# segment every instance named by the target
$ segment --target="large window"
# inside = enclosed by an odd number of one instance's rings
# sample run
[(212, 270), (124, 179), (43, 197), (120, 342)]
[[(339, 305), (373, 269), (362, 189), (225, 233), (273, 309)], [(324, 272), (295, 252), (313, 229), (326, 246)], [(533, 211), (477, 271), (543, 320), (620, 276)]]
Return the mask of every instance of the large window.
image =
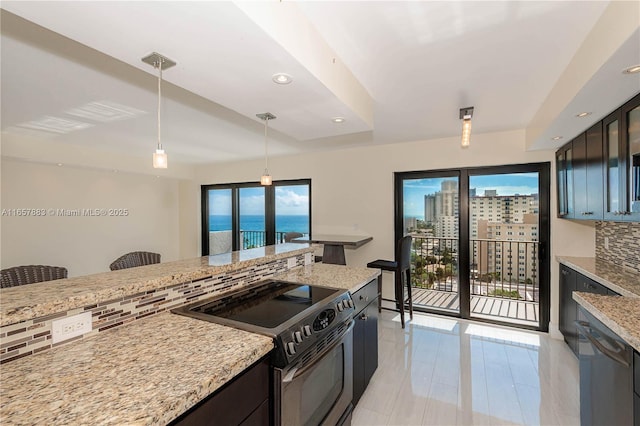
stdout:
[(282, 243), (297, 236), (306, 236), (310, 235), (311, 211), (311, 179), (298, 180), (275, 181), (272, 186), (262, 186), (258, 183), (240, 183), (202, 186), (202, 255), (218, 254)]

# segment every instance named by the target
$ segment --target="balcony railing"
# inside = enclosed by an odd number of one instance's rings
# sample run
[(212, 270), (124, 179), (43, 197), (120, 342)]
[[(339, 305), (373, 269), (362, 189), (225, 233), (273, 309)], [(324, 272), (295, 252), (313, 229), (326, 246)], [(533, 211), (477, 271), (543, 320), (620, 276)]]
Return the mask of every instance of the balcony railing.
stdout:
[[(537, 302), (539, 301), (539, 286), (538, 257), (539, 243), (535, 241), (511, 241), (505, 240), (471, 239), (470, 244), (470, 271), (469, 282), (472, 295)], [(413, 235), (412, 266), (412, 287), (435, 290), (458, 293), (459, 254), (457, 238), (442, 238)]]

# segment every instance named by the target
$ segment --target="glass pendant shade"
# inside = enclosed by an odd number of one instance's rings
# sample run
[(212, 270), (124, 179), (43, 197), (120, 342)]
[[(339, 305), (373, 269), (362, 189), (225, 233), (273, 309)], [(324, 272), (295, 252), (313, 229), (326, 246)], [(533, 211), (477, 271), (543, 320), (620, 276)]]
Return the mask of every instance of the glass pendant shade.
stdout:
[(166, 169), (168, 166), (168, 159), (167, 155), (163, 149), (156, 149), (156, 150), (153, 154), (153, 167), (155, 168)]
[(269, 175), (267, 170), (266, 169), (264, 173), (261, 177), (261, 185), (265, 186), (269, 186), (272, 185), (272, 177)]
[(471, 118), (466, 119), (466, 118), (463, 120), (461, 146), (465, 148), (470, 146), (471, 123)]

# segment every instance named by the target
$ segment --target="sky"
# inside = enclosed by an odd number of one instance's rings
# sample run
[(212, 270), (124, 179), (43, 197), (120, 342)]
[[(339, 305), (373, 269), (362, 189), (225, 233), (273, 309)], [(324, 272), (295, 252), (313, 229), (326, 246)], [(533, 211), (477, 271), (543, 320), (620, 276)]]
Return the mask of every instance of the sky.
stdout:
[[(303, 215), (307, 216), (309, 212), (309, 189), (307, 185), (293, 185), (289, 186), (276, 186), (276, 215)], [(241, 214), (252, 215), (264, 215), (265, 196), (264, 187), (253, 187), (249, 188), (240, 188), (240, 210)], [(209, 190), (209, 213), (213, 215), (231, 215), (231, 189)]]
[[(516, 174), (484, 175), (480, 176), (470, 176), (469, 188), (476, 188), (476, 195), (480, 196), (484, 195), (484, 190), (497, 190), (497, 195), (516, 195), (514, 194), (526, 195), (538, 193), (538, 173), (518, 173)], [(424, 219), (424, 195), (433, 194), (441, 189), (441, 183), (445, 180), (458, 180), (458, 177), (442, 178), (414, 179), (404, 181), (404, 217), (416, 217), (420, 219)]]

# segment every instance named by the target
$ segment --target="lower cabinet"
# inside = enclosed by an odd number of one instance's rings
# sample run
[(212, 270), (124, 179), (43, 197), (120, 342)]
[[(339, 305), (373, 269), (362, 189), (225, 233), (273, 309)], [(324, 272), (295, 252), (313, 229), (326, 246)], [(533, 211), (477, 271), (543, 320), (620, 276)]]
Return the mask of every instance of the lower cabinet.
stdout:
[(170, 424), (183, 426), (192, 425), (226, 425), (261, 426), (270, 424), (270, 404), (269, 393), (270, 389), (269, 366), (268, 358), (265, 358), (247, 369), (232, 381), (206, 398)]
[(638, 352), (634, 352), (634, 414), (634, 426), (640, 426), (640, 355)]
[(353, 294), (356, 311), (354, 318), (355, 323), (353, 337), (354, 341), (353, 352), (353, 405), (355, 406), (364, 392), (368, 384), (378, 365), (378, 283), (375, 279)]
[(562, 264), (560, 264), (560, 273), (559, 284), (560, 288), (559, 307), (559, 328), (564, 337), (564, 339), (575, 355), (578, 356), (578, 332), (574, 322), (577, 320), (578, 305), (571, 295), (574, 291), (607, 295), (619, 295), (616, 292)]

